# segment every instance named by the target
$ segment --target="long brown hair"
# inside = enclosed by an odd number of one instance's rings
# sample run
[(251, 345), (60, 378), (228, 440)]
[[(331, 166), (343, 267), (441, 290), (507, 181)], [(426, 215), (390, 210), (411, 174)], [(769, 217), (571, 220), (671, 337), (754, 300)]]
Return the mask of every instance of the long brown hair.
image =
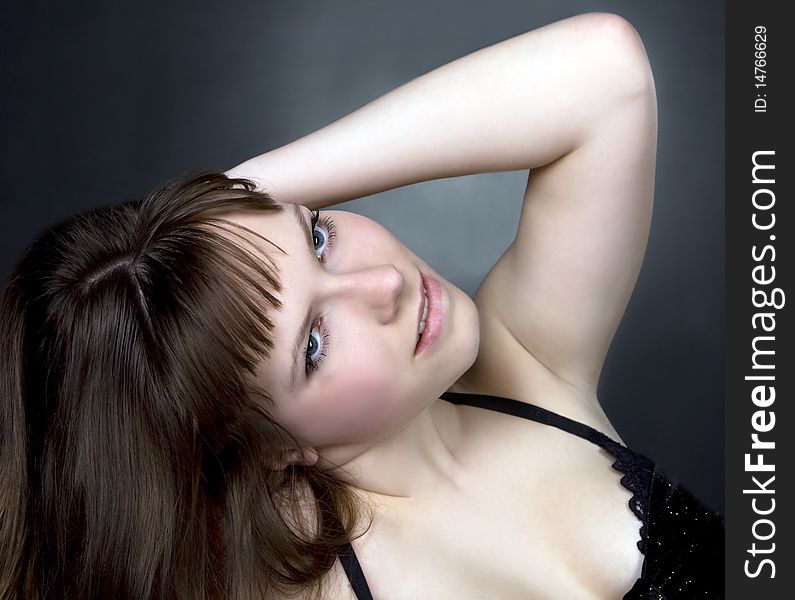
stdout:
[(219, 218), (216, 211), (237, 209), (272, 212), (284, 209), (247, 179), (232, 179), (219, 172), (193, 170), (171, 180), (145, 198), (77, 214), (40, 235), (13, 268), (0, 304), (0, 598), (146, 598), (247, 600), (300, 591), (320, 599), (323, 579), (343, 544), (351, 540), (362, 507), (351, 490), (317, 465), (278, 467), (285, 448), (301, 445), (269, 416), (269, 393), (251, 383), (256, 365), (273, 351), (271, 311), (281, 308), (277, 267), (242, 233), (258, 234)]

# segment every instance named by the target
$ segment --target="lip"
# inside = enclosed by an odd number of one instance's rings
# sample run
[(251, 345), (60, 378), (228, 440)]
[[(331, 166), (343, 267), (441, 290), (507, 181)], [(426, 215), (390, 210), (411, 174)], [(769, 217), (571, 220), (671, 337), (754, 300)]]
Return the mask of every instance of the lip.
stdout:
[(441, 284), (433, 277), (420, 271), (421, 281), (421, 286), (419, 292), (420, 300), (419, 298), (418, 317), (416, 323), (415, 336), (421, 320), (424, 300), (423, 296), (422, 287), (427, 291), (428, 303), (428, 313), (426, 319), (426, 327), (414, 351), (414, 356), (419, 356), (425, 353), (432, 348), (441, 335), (444, 317), (444, 310), (442, 300), (442, 291)]

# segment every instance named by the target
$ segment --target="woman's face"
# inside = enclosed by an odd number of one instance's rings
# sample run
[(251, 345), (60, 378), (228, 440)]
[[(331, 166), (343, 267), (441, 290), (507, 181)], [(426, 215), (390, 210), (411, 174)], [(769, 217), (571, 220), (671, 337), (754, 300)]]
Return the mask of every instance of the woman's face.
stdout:
[[(253, 230), (283, 249), (285, 254), (259, 240), (280, 271), (282, 310), (270, 312), (274, 325), (274, 352), (258, 369), (258, 383), (268, 390), (276, 405), (270, 414), (307, 447), (313, 447), (321, 457), (342, 447), (373, 443), (394, 433), (431, 404), (475, 361), (479, 342), (478, 312), (473, 302), (463, 291), (445, 280), (382, 226), (367, 217), (340, 210), (321, 211), (319, 220), (312, 226), (312, 212), (300, 204), (285, 204), (282, 213), (234, 213), (232, 220)], [(421, 272), (435, 278), (441, 286), (442, 321), (440, 335), (427, 351), (415, 356), (419, 321), (424, 302)]]

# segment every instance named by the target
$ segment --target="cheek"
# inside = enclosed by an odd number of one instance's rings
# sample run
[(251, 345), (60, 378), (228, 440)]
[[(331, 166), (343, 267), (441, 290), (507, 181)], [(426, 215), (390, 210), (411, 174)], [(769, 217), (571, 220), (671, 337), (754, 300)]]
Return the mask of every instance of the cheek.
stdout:
[[(353, 265), (362, 260), (367, 262), (378, 261), (390, 262), (406, 260), (410, 254), (408, 248), (401, 242), (387, 229), (375, 221), (357, 214), (340, 211), (326, 211), (333, 215), (337, 214), (335, 221), (337, 225), (337, 247), (330, 252), (337, 252), (337, 259), (348, 266)], [(362, 253), (363, 248), (367, 249), (367, 253)]]
[(312, 408), (305, 413), (303, 421), (307, 439), (318, 445), (366, 440), (389, 431), (403, 421), (407, 400), (411, 396), (401, 375), (401, 368), (395, 365), (393, 358), (384, 350), (351, 345), (344, 362), (335, 365), (333, 377), (322, 381), (317, 388), (317, 394), (310, 402)]

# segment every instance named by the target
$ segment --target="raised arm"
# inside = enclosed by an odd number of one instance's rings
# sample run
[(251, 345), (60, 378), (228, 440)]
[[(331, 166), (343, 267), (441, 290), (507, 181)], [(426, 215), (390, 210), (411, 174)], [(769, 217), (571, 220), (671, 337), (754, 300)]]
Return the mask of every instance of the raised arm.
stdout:
[(643, 45), (631, 23), (611, 13), (587, 13), (555, 22), (478, 51), (421, 76), (321, 130), (237, 166), (229, 173), (252, 178), (278, 201), (301, 203), (314, 209), (415, 182), (474, 173), (531, 168), (515, 239), (481, 284), (475, 299), (480, 315), (480, 347), (477, 360), (460, 383), (494, 394), (517, 398), (547, 399), (563, 395), (594, 408), (598, 381), (606, 353), (633, 290), (645, 250), (651, 219), (656, 156), (657, 118), (653, 77)]
[(230, 175), (249, 177), (278, 201), (300, 203), (315, 209), (416, 182), (483, 172), (515, 170), (545, 165), (576, 149), (619, 100), (648, 87), (650, 75), (643, 48), (632, 26), (621, 17), (608, 13), (586, 13), (558, 21), (474, 52), (419, 77), (321, 129), (284, 146), (252, 158), (226, 172)]

